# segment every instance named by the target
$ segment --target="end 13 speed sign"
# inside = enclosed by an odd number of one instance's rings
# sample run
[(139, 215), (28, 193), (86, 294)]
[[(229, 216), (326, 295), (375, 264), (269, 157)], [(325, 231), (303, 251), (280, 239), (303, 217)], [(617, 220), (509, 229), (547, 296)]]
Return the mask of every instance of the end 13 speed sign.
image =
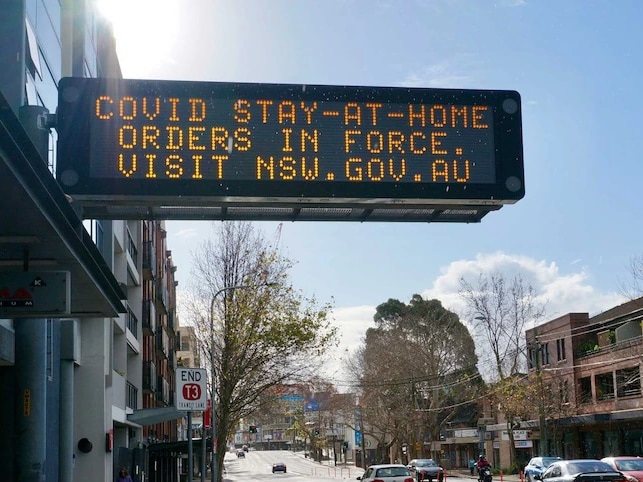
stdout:
[(190, 411), (205, 411), (206, 407), (207, 397), (206, 381), (207, 379), (206, 370), (199, 368), (176, 368), (176, 406), (177, 410)]

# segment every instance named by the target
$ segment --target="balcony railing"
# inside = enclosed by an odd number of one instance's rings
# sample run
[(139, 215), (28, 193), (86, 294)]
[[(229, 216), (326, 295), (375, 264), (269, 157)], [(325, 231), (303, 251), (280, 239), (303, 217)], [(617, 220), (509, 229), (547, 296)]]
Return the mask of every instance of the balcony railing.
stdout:
[(159, 375), (157, 378), (157, 387), (156, 396), (157, 402), (160, 402), (168, 406), (170, 399), (169, 382)]
[(175, 322), (176, 315), (174, 309), (170, 310), (169, 310), (167, 315), (168, 327), (170, 329), (173, 331), (176, 329)]
[(152, 241), (145, 241), (142, 246), (143, 252), (143, 256), (142, 265), (143, 275), (145, 280), (151, 280), (155, 279), (157, 270), (156, 265), (156, 256), (155, 247)]
[(130, 307), (128, 305), (127, 312), (127, 327), (132, 334), (136, 337), (138, 336), (138, 319)]
[(156, 286), (156, 295), (155, 300), (157, 309), (163, 314), (167, 314), (168, 304), (168, 297), (167, 280), (164, 278), (158, 278)]
[(157, 387), (157, 375), (156, 368), (155, 364), (151, 361), (145, 361), (143, 364), (143, 388), (144, 392), (155, 392)]
[(135, 243), (128, 228), (127, 233), (127, 251), (129, 254), (133, 262), (134, 266), (138, 266), (138, 251)]
[(162, 354), (167, 359), (169, 352), (169, 338), (166, 332), (163, 327), (159, 326), (156, 332), (156, 341), (155, 345), (158, 352)]
[(143, 319), (142, 324), (144, 334), (148, 336), (154, 335), (156, 328), (156, 312), (155, 307), (151, 300), (144, 300), (142, 306), (142, 315)]

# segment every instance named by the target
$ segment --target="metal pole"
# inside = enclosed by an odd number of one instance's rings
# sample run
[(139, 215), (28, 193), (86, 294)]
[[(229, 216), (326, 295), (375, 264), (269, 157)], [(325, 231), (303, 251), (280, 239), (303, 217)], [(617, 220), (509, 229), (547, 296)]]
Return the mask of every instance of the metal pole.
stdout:
[(187, 415), (187, 424), (188, 424), (187, 428), (188, 448), (188, 468), (187, 481), (191, 482), (193, 478), (193, 451), (192, 428), (192, 412), (188, 410)]
[(201, 472), (200, 481), (205, 482), (206, 478), (207, 467), (206, 458), (206, 448), (207, 442), (205, 422), (205, 416), (206, 412), (204, 410), (202, 417), (202, 425), (201, 423), (202, 431), (202, 438), (201, 443), (202, 441), (201, 454)]
[(544, 390), (543, 383), (542, 362), (541, 358), (543, 354), (543, 348), (540, 343), (538, 337), (538, 328), (535, 326), (534, 331), (535, 343), (536, 371), (538, 379), (539, 389), (539, 429), (540, 433), (539, 446), (539, 453), (542, 457), (547, 455), (547, 435), (546, 431)]
[(218, 295), (226, 290), (228, 288), (222, 288), (213, 295), (210, 306), (210, 330), (211, 342), (210, 353), (211, 357), (210, 361), (211, 365), (211, 425), (212, 441), (211, 482), (217, 482), (218, 478), (217, 443), (216, 418), (215, 389), (216, 380), (215, 365), (214, 342), (214, 317), (213, 313), (215, 300)]
[[(216, 423), (216, 412), (215, 393), (216, 377), (214, 344), (215, 346), (214, 327), (214, 303), (218, 295), (227, 291), (237, 289), (241, 289), (254, 287), (257, 285), (239, 285), (220, 288), (213, 296), (210, 305), (210, 326), (211, 346), (210, 353), (211, 357), (210, 361), (211, 365), (211, 421), (212, 443), (212, 461), (211, 482), (218, 482), (218, 466), (217, 453), (218, 437)], [(224, 324), (226, 310), (224, 305)]]
[[(48, 343), (47, 320), (43, 318), (21, 319), (19, 323), (15, 323), (15, 380), (14, 401), (18, 415), (15, 420), (15, 435), (14, 443), (16, 458), (14, 468), (17, 474), (24, 474), (15, 480), (44, 480), (47, 455), (46, 445), (47, 437), (46, 411), (47, 363)], [(9, 391), (4, 391), (3, 397), (8, 396)]]

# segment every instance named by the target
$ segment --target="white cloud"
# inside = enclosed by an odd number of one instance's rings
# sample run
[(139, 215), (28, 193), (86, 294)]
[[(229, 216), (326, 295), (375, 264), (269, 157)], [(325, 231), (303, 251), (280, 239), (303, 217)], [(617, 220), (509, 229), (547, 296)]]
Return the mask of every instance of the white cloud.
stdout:
[[(568, 265), (578, 270), (563, 274), (555, 262), (534, 259), (526, 256), (497, 252), (490, 253), (478, 254), (475, 259), (454, 261), (443, 267), (431, 286), (421, 291), (421, 295), (427, 299), (439, 299), (445, 307), (459, 314), (464, 324), (470, 320), (464, 319), (465, 307), (459, 295), (459, 280), (463, 277), (474, 284), (481, 272), (487, 273), (500, 272), (509, 278), (517, 274), (521, 275), (526, 286), (531, 285), (534, 289), (540, 302), (546, 303), (546, 315), (543, 322), (571, 312), (586, 312), (593, 315), (618, 305), (625, 301), (622, 296), (614, 292), (603, 293), (596, 290), (591, 284), (590, 274), (573, 261)], [(328, 360), (324, 367), (324, 372), (337, 386), (339, 390), (348, 390), (352, 387), (346, 382), (351, 378), (344, 368), (344, 360), (355, 352), (362, 345), (367, 328), (376, 326), (373, 320), (376, 306), (361, 305), (348, 307), (337, 307), (332, 310), (331, 317), (333, 324), (339, 328), (339, 345), (328, 355)], [(186, 301), (183, 293), (179, 290), (177, 294), (180, 306)], [(185, 324), (187, 320), (181, 319), (181, 323)], [(399, 300), (406, 303), (410, 300)]]
[(524, 256), (497, 252), (495, 253), (480, 254), (473, 260), (460, 260), (452, 262), (442, 270), (442, 274), (434, 281), (433, 286), (422, 292), (423, 297), (440, 299), (446, 307), (463, 316), (466, 311), (463, 303), (458, 294), (459, 280), (463, 278), (474, 284), (481, 272), (488, 273), (499, 272), (510, 278), (518, 274), (522, 276), (525, 286), (532, 286), (539, 301), (546, 304), (546, 321), (570, 312), (587, 312), (592, 315), (610, 308), (624, 302), (623, 297), (615, 292), (605, 293), (598, 292), (591, 284), (590, 274), (583, 269), (563, 275), (557, 264)]
[[(459, 282), (462, 277), (475, 284), (480, 272), (488, 273), (499, 272), (510, 278), (517, 274), (522, 276), (525, 286), (531, 285), (537, 295), (539, 301), (546, 303), (546, 315), (543, 321), (547, 321), (571, 312), (588, 312), (590, 316), (614, 307), (625, 301), (622, 296), (614, 292), (604, 293), (597, 291), (591, 284), (590, 274), (573, 262), (570, 266), (581, 269), (568, 273), (561, 273), (559, 266), (554, 262), (534, 259), (526, 256), (496, 252), (477, 255), (474, 260), (456, 260), (442, 268), (440, 276), (434, 280), (433, 285), (420, 292), (425, 299), (439, 299), (445, 307), (459, 314), (465, 324), (468, 320), (464, 319), (465, 307), (459, 295)], [(374, 326), (373, 316), (375, 312), (375, 306), (339, 307), (333, 313), (336, 325), (340, 331), (340, 343), (325, 371), (340, 385), (348, 377), (343, 371), (341, 360), (353, 353), (361, 344), (368, 328)], [(399, 300), (406, 303), (410, 300)]]
[(329, 355), (324, 371), (326, 375), (341, 385), (342, 381), (346, 380), (350, 377), (345, 373), (344, 362), (347, 356), (354, 354), (358, 348), (362, 345), (366, 331), (370, 327), (375, 327), (373, 319), (375, 312), (375, 306), (366, 306), (342, 307), (333, 309), (331, 316), (333, 323), (338, 329), (338, 336), (339, 344)]
[(411, 72), (400, 84), (406, 87), (437, 87), (458, 86), (463, 87), (469, 85), (472, 77), (459, 73), (453, 62), (449, 61), (444, 61), (429, 66), (418, 72)]
[(475, 80), (480, 78), (486, 67), (477, 57), (467, 53), (460, 53), (448, 58), (436, 61), (407, 74), (405, 79), (400, 82), (400, 85), (407, 87), (440, 88), (476, 88), (473, 82), (480, 82)]

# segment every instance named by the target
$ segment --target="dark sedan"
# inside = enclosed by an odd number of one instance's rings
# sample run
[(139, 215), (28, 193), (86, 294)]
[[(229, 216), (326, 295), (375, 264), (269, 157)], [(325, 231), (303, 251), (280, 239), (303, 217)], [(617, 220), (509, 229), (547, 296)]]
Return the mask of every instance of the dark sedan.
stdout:
[(564, 460), (555, 462), (550, 465), (541, 476), (535, 477), (544, 482), (626, 482), (626, 478), (621, 472), (617, 471), (606, 463), (596, 459), (579, 459), (575, 460)]
[(281, 462), (277, 462), (272, 465), (272, 473), (279, 472), (287, 473), (285, 472), (287, 472), (286, 465), (286, 464)]
[(427, 481), (431, 482), (435, 480), (442, 482), (444, 477), (444, 470), (432, 459), (414, 459), (408, 462), (408, 467), (409, 471), (413, 477), (415, 477), (417, 481)]

